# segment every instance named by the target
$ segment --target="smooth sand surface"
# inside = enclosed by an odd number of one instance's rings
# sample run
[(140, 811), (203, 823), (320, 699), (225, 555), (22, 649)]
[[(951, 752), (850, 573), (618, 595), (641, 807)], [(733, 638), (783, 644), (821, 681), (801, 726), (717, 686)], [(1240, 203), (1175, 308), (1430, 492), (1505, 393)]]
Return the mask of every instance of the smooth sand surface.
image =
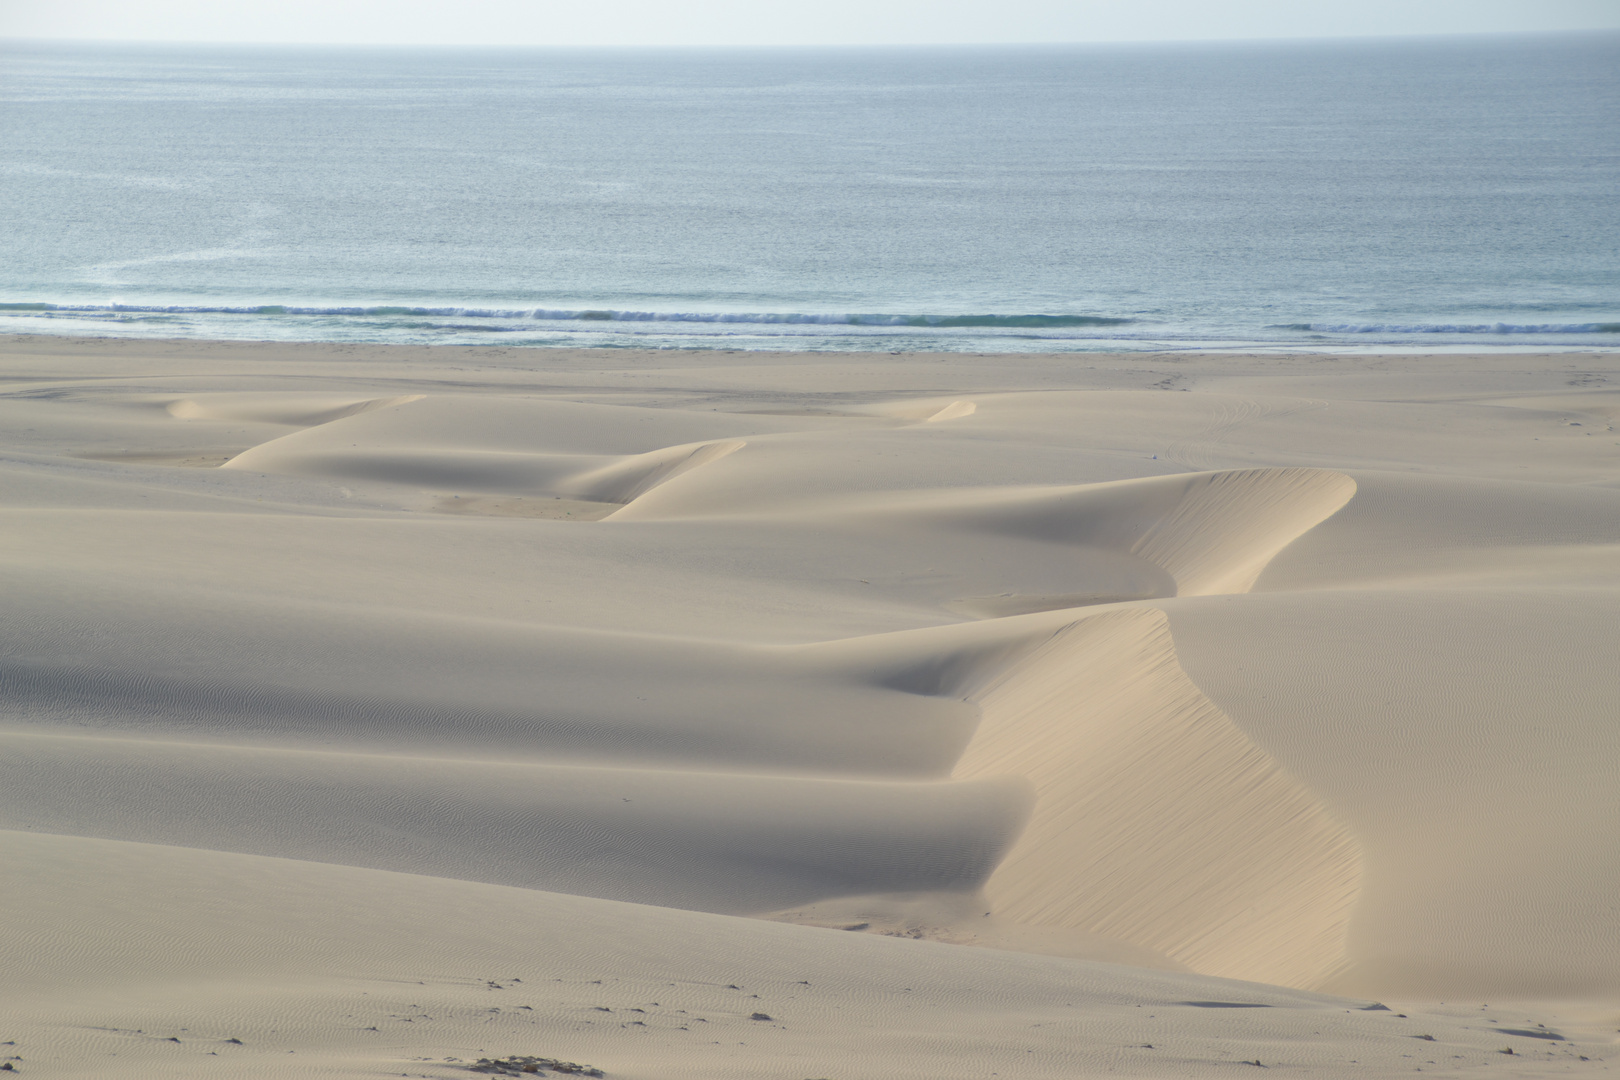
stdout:
[(1258, 1066), (1311, 1075), (1580, 1075), (1610, 1072), (1620, 1049), (1620, 355), (1377, 356), (756, 354), (244, 344), (0, 338), (0, 875), (0, 1052), (22, 1076), (465, 1076), (477, 1058), (528, 1055), (585, 1062), (616, 1078), (1242, 1076)]

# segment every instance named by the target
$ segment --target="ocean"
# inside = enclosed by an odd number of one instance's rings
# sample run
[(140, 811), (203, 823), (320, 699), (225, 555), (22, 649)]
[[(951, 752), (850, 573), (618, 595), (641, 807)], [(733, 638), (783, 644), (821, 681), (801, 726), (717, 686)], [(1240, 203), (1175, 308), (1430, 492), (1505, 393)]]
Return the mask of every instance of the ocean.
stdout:
[(1369, 349), (1620, 346), (1620, 34), (1209, 45), (724, 50), (403, 50), (0, 43), (0, 332), (311, 341), (756, 349), (955, 350)]

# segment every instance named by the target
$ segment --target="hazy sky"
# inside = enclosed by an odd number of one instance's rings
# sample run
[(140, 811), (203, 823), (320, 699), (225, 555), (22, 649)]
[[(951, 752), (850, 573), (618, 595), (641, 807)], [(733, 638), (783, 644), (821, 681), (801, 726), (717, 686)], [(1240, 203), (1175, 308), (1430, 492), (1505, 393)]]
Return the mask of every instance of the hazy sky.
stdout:
[(1428, 34), (1620, 28), (1620, 0), (1184, 0), (271, 0), (0, 0), (0, 36), (188, 41), (552, 45), (719, 45), (1070, 42)]

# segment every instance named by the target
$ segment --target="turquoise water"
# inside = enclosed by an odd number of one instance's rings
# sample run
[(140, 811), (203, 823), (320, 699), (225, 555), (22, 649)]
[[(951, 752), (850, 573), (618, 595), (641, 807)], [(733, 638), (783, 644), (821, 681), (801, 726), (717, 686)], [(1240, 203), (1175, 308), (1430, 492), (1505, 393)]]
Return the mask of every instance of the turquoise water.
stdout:
[(675, 52), (310, 50), (0, 44), (0, 331), (302, 340), (752, 348), (1043, 350), (1203, 347), (1620, 346), (1620, 34), (1565, 37), (1263, 45)]

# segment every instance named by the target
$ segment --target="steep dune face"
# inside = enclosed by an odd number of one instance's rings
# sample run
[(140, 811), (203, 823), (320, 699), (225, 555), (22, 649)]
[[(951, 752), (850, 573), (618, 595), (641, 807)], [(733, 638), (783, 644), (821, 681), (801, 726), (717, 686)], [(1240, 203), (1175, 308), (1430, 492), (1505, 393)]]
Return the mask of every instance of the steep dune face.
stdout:
[[(1620, 995), (1617, 701), (1620, 697), (1620, 450), (1596, 434), (1613, 403), (1532, 371), (1441, 401), (1430, 357), (1403, 399), (1385, 367), (1340, 382), (1275, 360), (1175, 360), (1223, 390), (1165, 394), (1134, 369), (893, 358), (891, 369), (642, 356), (621, 371), (591, 357), (530, 369), (494, 353), (483, 375), (422, 358), (261, 369), (250, 351), (128, 388), (87, 354), (72, 373), (20, 375), (0, 400), (0, 596), (0, 829), (51, 889), (95, 890), (89, 853), (191, 876), (288, 873), (306, 897), (417, 881), (437, 912), (493, 904), (516, 934), (536, 910), (572, 920), (583, 939), (623, 929), (609, 901), (754, 916), (1175, 968), (1181, 1013), (1259, 993), (1218, 977), (1365, 994)], [(937, 961), (936, 978), (970, 986), (985, 965), (1103, 975), (1073, 958), (983, 959)], [(731, 963), (726, 919), (665, 911), (657, 925), (701, 935)], [(421, 926), (404, 898), (391, 917), (406, 957)], [(839, 955), (934, 945), (849, 936)], [(354, 1016), (354, 996), (329, 972), (310, 979)], [(823, 931), (747, 924), (767, 944)], [(168, 468), (188, 462), (233, 445), (224, 468)], [(198, 884), (175, 904), (236, 903)], [(420, 965), (362, 960), (415, 985)], [(574, 893), (530, 907), (507, 889)], [(1021, 1033), (991, 1071), (1018, 1073)]]
[(1588, 579), (1583, 586), (1413, 588), (1258, 594), (1230, 604), (1165, 604), (1183, 664), (1199, 685), (1358, 836), (1366, 860), (1363, 887), (1349, 924), (1346, 971), (1326, 984), (1345, 990), (1407, 995), (1601, 994), (1620, 969), (1620, 942), (1612, 931), (1614, 897), (1620, 894), (1620, 855), (1612, 841), (1612, 824), (1620, 818), (1620, 726), (1615, 705), (1620, 699), (1620, 581)]
[(1359, 845), (1313, 794), (1249, 739), (1182, 671), (1163, 612), (1132, 606), (1076, 622), (969, 693), (984, 714), (978, 731), (955, 769), (958, 777), (1022, 776), (1033, 782), (1035, 803), (1031, 821), (985, 887), (992, 909), (1021, 923), (1084, 929), (1154, 949), (1196, 971), (1294, 986), (1318, 986), (1345, 965), (1345, 938), (1362, 871)]

